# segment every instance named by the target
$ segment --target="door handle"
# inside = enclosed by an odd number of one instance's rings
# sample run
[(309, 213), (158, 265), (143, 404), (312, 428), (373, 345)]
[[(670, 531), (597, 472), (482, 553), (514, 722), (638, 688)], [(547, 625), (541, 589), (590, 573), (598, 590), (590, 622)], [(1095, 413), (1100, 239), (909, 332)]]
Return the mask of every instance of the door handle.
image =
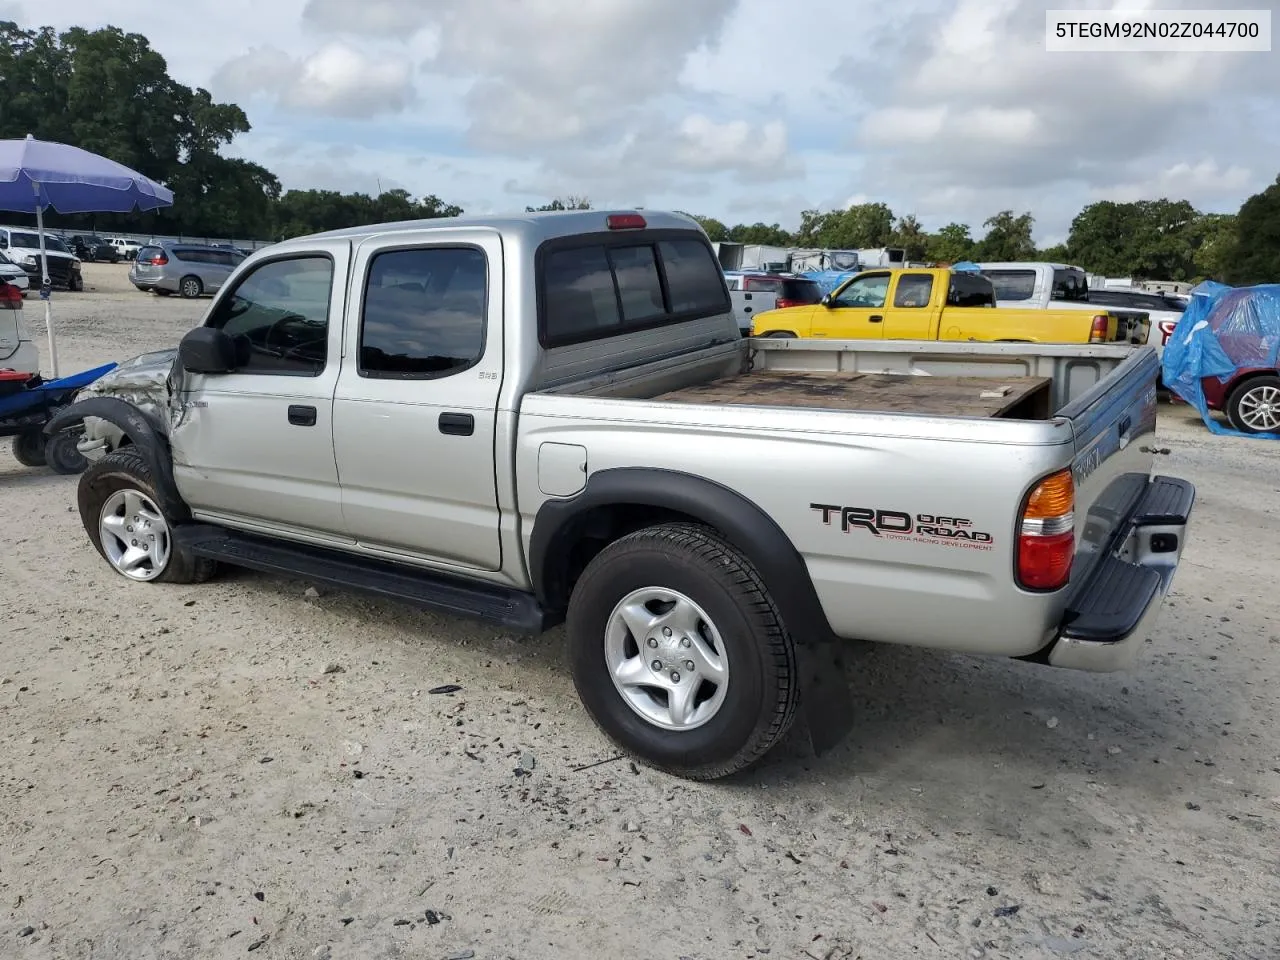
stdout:
[(1126, 448), (1132, 438), (1129, 435), (1132, 425), (1132, 421), (1129, 416), (1125, 416), (1119, 423), (1118, 428), (1118, 438), (1119, 448), (1122, 450)]
[(438, 427), (441, 433), (450, 435), (469, 436), (473, 434), (475, 425), (474, 416), (470, 414), (454, 413), (440, 413), (438, 420)]
[(871, 315), (868, 320), (873, 323), (878, 323), (883, 322), (883, 315)]
[(288, 420), (290, 424), (302, 426), (314, 426), (317, 422), (317, 411), (316, 407), (307, 405), (290, 405), (288, 408)]

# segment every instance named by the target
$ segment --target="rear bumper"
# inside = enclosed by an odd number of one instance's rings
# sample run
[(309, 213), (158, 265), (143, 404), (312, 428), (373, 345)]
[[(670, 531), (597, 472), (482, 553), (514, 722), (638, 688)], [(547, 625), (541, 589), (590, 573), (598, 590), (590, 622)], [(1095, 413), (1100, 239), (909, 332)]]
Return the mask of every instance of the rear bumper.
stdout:
[(1185, 542), (1195, 496), (1194, 486), (1183, 479), (1155, 476), (1131, 516), (1113, 551), (1102, 559), (1070, 599), (1046, 658), (1049, 665), (1098, 672), (1118, 671), (1129, 667), (1149, 634), (1176, 571)]

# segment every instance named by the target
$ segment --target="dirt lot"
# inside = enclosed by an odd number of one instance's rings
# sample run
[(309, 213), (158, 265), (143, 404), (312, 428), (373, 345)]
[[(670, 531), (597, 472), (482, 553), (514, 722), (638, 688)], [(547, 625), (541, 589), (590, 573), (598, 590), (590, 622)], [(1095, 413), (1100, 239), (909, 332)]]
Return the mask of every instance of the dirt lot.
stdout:
[[(1212, 436), (1185, 408), (1161, 407), (1162, 469), (1194, 480), (1200, 492), (1192, 537), (1154, 641), (1132, 673), (1100, 676), (891, 648), (857, 649), (850, 670), (859, 712), (855, 732), (834, 753), (815, 760), (795, 735), (754, 772), (733, 782), (694, 786), (614, 758), (574, 697), (558, 632), (528, 643), (484, 627), (332, 592), (308, 599), (305, 585), (242, 572), (199, 587), (133, 586), (110, 572), (90, 547), (72, 507), (76, 479), (19, 467), (0, 443), (0, 496), (7, 548), (0, 562), (0, 956), (36, 958), (463, 958), (712, 958), (1193, 957), (1273, 958), (1280, 954), (1280, 729), (1276, 710), (1280, 676), (1280, 446)], [(126, 266), (89, 265), (84, 294), (54, 294), (64, 373), (174, 343), (209, 305), (139, 294), (124, 281)], [(40, 301), (30, 299), (25, 314), (42, 334)]]

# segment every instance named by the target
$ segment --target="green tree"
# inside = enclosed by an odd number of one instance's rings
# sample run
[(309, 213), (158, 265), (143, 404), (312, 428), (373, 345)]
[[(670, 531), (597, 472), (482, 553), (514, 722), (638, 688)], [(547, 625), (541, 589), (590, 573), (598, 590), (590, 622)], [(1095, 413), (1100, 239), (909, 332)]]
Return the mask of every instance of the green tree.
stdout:
[(1240, 285), (1280, 282), (1280, 175), (1274, 183), (1259, 193), (1251, 196), (1244, 202), (1235, 218), (1235, 238), (1230, 255), (1223, 268), (1225, 282)]
[(714, 218), (693, 214), (689, 214), (701, 227), (707, 234), (710, 242), (720, 242), (728, 239), (728, 230), (724, 223)]
[(898, 220), (890, 240), (890, 245), (904, 249), (906, 260), (911, 261), (921, 261), (926, 257), (928, 248), (929, 236), (923, 229), (914, 215), (906, 215)]
[(588, 210), (592, 209), (590, 202), (585, 196), (570, 195), (565, 198), (557, 197), (547, 204), (536, 207), (530, 206), (526, 207), (526, 212), (543, 212), (577, 210)]
[(852, 204), (847, 210), (823, 213), (816, 210), (804, 211), (801, 216), (801, 226), (796, 235), (796, 243), (805, 246), (838, 249), (856, 249), (875, 248), (888, 245), (893, 235), (894, 215), (885, 203)]
[(1041, 248), (1036, 252), (1035, 259), (1053, 263), (1064, 263), (1069, 262), (1069, 253), (1066, 244), (1057, 244), (1045, 248)]
[(943, 227), (936, 233), (928, 237), (925, 257), (931, 262), (954, 263), (972, 259), (975, 253), (975, 243), (970, 234), (970, 228), (966, 225), (953, 222)]
[(1005, 210), (990, 217), (983, 223), (988, 232), (977, 245), (979, 258), (986, 261), (1010, 261), (1029, 260), (1035, 256), (1036, 249), (1032, 236), (1034, 220), (1030, 212), (1015, 216), (1012, 210)]
[(1197, 281), (1207, 279), (1219, 279), (1230, 272), (1232, 259), (1236, 251), (1238, 225), (1236, 216), (1229, 214), (1202, 214), (1192, 228), (1194, 251), (1193, 256), (1194, 274), (1190, 279)]
[[(52, 211), (47, 219), (51, 226), (129, 231), (245, 238), (283, 236), (362, 223), (453, 215), (462, 211), (432, 195), (416, 200), (400, 189), (376, 197), (318, 191), (282, 195), (279, 180), (261, 165), (222, 155), (221, 150), (251, 126), (239, 105), (216, 102), (207, 90), (183, 86), (168, 75), (166, 62), (144, 36), (111, 27), (95, 30), (74, 27), (60, 34), (50, 27), (28, 30), (11, 21), (0, 22), (0, 137), (33, 136), (73, 144), (117, 161), (167, 185), (175, 194), (175, 205), (149, 214), (62, 216)], [(28, 224), (34, 218), (16, 213), (14, 219)], [(585, 199), (570, 197), (570, 202), (585, 206)]]
[(727, 239), (734, 242), (775, 246), (790, 246), (795, 238), (778, 224), (766, 224), (761, 221), (750, 225), (739, 224), (729, 229)]

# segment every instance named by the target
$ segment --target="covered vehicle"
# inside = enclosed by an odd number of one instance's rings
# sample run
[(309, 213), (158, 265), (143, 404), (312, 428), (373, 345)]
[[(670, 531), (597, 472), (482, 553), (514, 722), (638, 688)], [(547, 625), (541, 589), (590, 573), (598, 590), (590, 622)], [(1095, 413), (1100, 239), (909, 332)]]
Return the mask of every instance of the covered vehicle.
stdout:
[[(1227, 435), (1280, 437), (1280, 283), (1237, 288), (1208, 280), (1192, 290), (1191, 301), (1169, 339), (1162, 358), (1162, 380), (1177, 395), (1196, 407), (1211, 432)], [(1224, 427), (1212, 416), (1211, 411), (1224, 411), (1231, 428)]]

